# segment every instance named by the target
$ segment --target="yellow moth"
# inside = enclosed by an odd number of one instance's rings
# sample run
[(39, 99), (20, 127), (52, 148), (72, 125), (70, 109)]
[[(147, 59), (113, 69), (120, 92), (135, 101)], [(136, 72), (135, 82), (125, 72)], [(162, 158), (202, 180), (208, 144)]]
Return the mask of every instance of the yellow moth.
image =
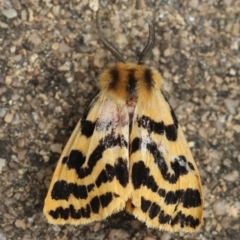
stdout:
[(202, 223), (203, 197), (199, 173), (181, 128), (171, 107), (161, 91), (162, 85), (161, 75), (155, 69), (145, 66), (144, 62), (148, 59), (154, 45), (155, 35), (153, 24), (149, 24), (149, 35), (148, 42), (140, 56), (138, 63), (126, 63), (118, 50), (107, 41), (100, 32), (100, 37), (106, 47), (121, 62), (104, 71), (100, 77), (99, 92), (92, 101), (83, 114), (62, 153), (56, 168), (46, 197), (43, 211), (49, 223), (56, 224), (70, 224), (77, 225), (102, 220), (124, 209), (150, 227), (173, 232), (178, 231), (192, 232), (197, 230)]

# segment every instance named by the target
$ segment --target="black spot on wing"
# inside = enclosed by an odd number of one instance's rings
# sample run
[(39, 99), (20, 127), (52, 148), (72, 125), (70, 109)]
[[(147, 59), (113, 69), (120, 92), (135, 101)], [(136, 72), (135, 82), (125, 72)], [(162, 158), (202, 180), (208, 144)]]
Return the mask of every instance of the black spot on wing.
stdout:
[(169, 205), (171, 204), (175, 204), (181, 201), (182, 196), (184, 193), (184, 191), (182, 190), (178, 190), (176, 191), (168, 191), (166, 195), (164, 200), (165, 204)]
[(64, 157), (64, 161), (61, 163), (66, 164), (69, 169), (75, 169), (76, 172), (79, 178), (84, 178), (90, 174), (91, 174), (93, 169), (96, 166), (97, 162), (102, 158), (104, 150), (117, 146), (126, 148), (128, 147), (128, 143), (127, 142), (122, 135), (118, 135), (117, 138), (115, 135), (109, 134), (100, 140), (98, 145), (93, 151), (89, 157), (88, 161), (87, 162), (87, 166), (83, 168), (82, 165), (86, 162), (86, 158), (80, 151), (76, 150), (72, 150), (67, 160)]
[(161, 187), (158, 191), (159, 196), (161, 197), (165, 197), (166, 193), (166, 190), (165, 189), (161, 189)]
[(94, 184), (89, 184), (88, 186), (87, 184), (87, 189), (88, 193), (92, 191), (94, 188), (95, 187)]
[(67, 162), (68, 158), (68, 156), (64, 157), (62, 160), (62, 164), (65, 164)]
[(110, 88), (108, 89), (116, 89), (118, 84), (120, 80), (119, 76), (119, 72), (117, 68), (115, 67), (113, 68), (110, 70), (109, 69), (109, 73), (111, 76), (110, 82), (108, 87)]
[(185, 194), (182, 195), (183, 208), (184, 207), (185, 208), (197, 207), (201, 206), (202, 202), (200, 192), (196, 189), (194, 189), (188, 188), (185, 193)]
[(136, 138), (132, 141), (131, 146), (131, 154), (141, 149), (141, 139), (140, 138)]
[(188, 166), (189, 166), (191, 170), (195, 171), (195, 169), (192, 163), (190, 162), (188, 162)]
[(99, 187), (100, 185), (109, 181), (110, 182), (112, 181), (115, 175), (114, 166), (113, 168), (110, 164), (106, 164), (106, 169), (103, 169), (99, 175), (96, 181), (96, 186)]
[(120, 195), (115, 193), (113, 193), (113, 196), (116, 198), (120, 197)]
[(99, 98), (98, 93), (99, 95), (99, 90), (94, 96), (89, 104), (87, 104), (88, 106), (84, 111), (81, 119), (80, 120), (80, 126), (81, 130), (80, 130), (82, 135), (86, 136), (88, 138), (92, 136), (95, 126), (96, 123), (91, 121), (87, 120), (87, 116), (88, 116), (90, 111), (91, 111), (93, 105), (97, 102)]
[(152, 77), (152, 73), (151, 69), (147, 68), (146, 67), (144, 74), (144, 81), (146, 85), (146, 88), (149, 90), (153, 88), (154, 86), (154, 82)]
[(159, 213), (161, 208), (154, 202), (153, 202), (150, 208), (149, 213), (149, 217), (152, 219), (156, 217)]
[(100, 199), (101, 204), (103, 208), (108, 206), (111, 202), (113, 200), (113, 196), (111, 192), (108, 192), (104, 194), (99, 197)]
[(66, 164), (67, 165), (69, 169), (74, 169), (81, 168), (81, 167), (84, 163), (86, 159), (85, 160), (85, 156), (83, 156), (82, 152), (77, 150), (72, 150), (69, 155), (69, 156), (63, 158), (62, 163), (62, 164)]
[(165, 126), (165, 130), (166, 136), (169, 141), (176, 141), (177, 139), (177, 129), (175, 125), (173, 124)]
[(143, 197), (141, 197), (141, 210), (146, 213), (148, 210), (151, 204), (151, 201), (147, 200)]
[(129, 180), (129, 174), (127, 161), (122, 158), (118, 158), (116, 162), (114, 168), (115, 166), (115, 171), (116, 177), (120, 184), (124, 187), (126, 187)]
[(87, 120), (85, 121), (84, 122), (81, 127), (81, 134), (87, 137), (87, 138), (91, 137), (94, 131), (95, 127), (95, 124), (97, 123)]
[(100, 206), (100, 201), (97, 195), (96, 197), (95, 197), (90, 201), (90, 205), (93, 213), (97, 214), (99, 212)]
[(51, 194), (52, 198), (56, 200), (68, 200), (70, 194), (73, 194), (75, 198), (80, 199), (85, 199), (88, 197), (88, 193), (92, 191), (94, 189), (94, 185), (92, 184), (85, 186), (87, 185), (78, 185), (74, 183), (67, 183), (66, 181), (62, 180), (55, 182)]
[[(89, 204), (87, 204), (86, 208), (82, 208), (80, 209), (81, 213), (81, 216), (84, 218), (89, 218), (90, 216), (91, 210)], [(74, 210), (74, 207), (73, 208)]]
[(161, 210), (159, 215), (158, 220), (160, 224), (164, 224), (169, 223), (170, 219), (171, 221), (171, 216), (168, 214), (164, 214), (166, 213), (162, 210)]
[(141, 185), (145, 186), (155, 192), (158, 190), (158, 186), (153, 177), (153, 176), (150, 175), (150, 171), (149, 168), (146, 167), (143, 161), (135, 162), (132, 168), (132, 181), (134, 188), (134, 189), (138, 189), (142, 186)]
[[(69, 215), (74, 219), (80, 219), (81, 217), (81, 210), (77, 211), (75, 209), (73, 205), (71, 204), (69, 207)], [(89, 209), (88, 206), (87, 209)]]
[(70, 194), (69, 192), (68, 183), (65, 181), (57, 181), (54, 185), (51, 193), (51, 197), (56, 200), (61, 199), (69, 200), (68, 199)]
[(123, 187), (127, 187), (126, 186), (128, 182), (129, 173), (128, 172), (127, 161), (123, 160), (122, 158), (118, 158), (115, 163), (114, 167), (107, 163), (105, 169), (102, 170), (97, 179), (96, 182), (97, 187), (98, 187), (102, 184), (108, 182), (112, 182), (115, 176), (116, 176), (116, 178)]
[(152, 132), (158, 134), (164, 134), (164, 123), (162, 122), (156, 122), (152, 119), (147, 116), (144, 115), (142, 116), (137, 120), (138, 124), (138, 127), (141, 127), (147, 130), (149, 134)]

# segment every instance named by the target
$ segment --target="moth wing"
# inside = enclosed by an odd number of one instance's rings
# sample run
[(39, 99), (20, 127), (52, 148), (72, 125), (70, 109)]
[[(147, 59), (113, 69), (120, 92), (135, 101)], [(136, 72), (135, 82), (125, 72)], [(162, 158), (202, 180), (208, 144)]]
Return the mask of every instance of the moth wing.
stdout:
[(173, 232), (181, 230), (187, 232), (192, 232), (196, 230), (200, 227), (202, 221), (203, 201), (201, 184), (198, 170), (180, 126), (179, 125), (172, 109), (162, 93), (158, 90), (154, 90), (149, 99), (139, 98), (137, 102), (133, 117), (132, 130), (130, 134), (130, 180), (132, 184), (133, 190), (130, 201), (128, 201), (126, 206), (127, 210), (140, 220), (146, 223), (147, 226)]
[(129, 156), (128, 152), (129, 138), (129, 125), (128, 112), (124, 102), (117, 99), (111, 99), (105, 92), (101, 92), (90, 105), (82, 119), (77, 125), (61, 155), (56, 168), (45, 200), (44, 209), (44, 213), (48, 221), (53, 224), (84, 224), (98, 220), (102, 220), (112, 214), (123, 209), (130, 194), (129, 173)]

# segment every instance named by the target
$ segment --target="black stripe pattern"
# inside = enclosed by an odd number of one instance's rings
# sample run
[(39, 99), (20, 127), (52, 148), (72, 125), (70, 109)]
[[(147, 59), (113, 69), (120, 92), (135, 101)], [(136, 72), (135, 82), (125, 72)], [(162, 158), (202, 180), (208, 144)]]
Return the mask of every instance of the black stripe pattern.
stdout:
[(179, 223), (181, 228), (190, 227), (194, 229), (198, 227), (200, 224), (200, 220), (198, 219), (193, 218), (191, 215), (186, 215), (180, 211), (176, 212), (177, 213), (172, 216), (170, 215), (165, 213), (163, 209), (154, 202), (150, 201), (143, 197), (141, 197), (141, 210), (148, 215), (150, 219), (155, 219), (153, 218), (158, 217), (158, 220), (159, 224), (169, 224), (173, 227)]
[(109, 134), (104, 137), (104, 138), (100, 140), (98, 145), (93, 151), (89, 157), (87, 164), (88, 166), (83, 168), (82, 165), (86, 162), (86, 158), (81, 151), (76, 150), (72, 150), (69, 156), (63, 158), (62, 163), (67, 165), (68, 169), (75, 169), (76, 172), (79, 178), (84, 178), (92, 173), (93, 169), (96, 165), (99, 160), (102, 159), (103, 154), (105, 150), (118, 146), (127, 148), (128, 144), (123, 135), (119, 135), (116, 137), (115, 135)]
[[(154, 142), (149, 138), (148, 142), (146, 144), (142, 144), (142, 139), (138, 138), (136, 138), (132, 141), (131, 146), (131, 154), (137, 151), (142, 149), (143, 145), (144, 145), (151, 155), (153, 156), (154, 162), (158, 168), (163, 178), (170, 183), (175, 184), (178, 180), (181, 175), (187, 175), (190, 170), (194, 170), (194, 169), (193, 165), (189, 162), (188, 162), (184, 156), (178, 156), (173, 159), (175, 160), (171, 162), (171, 170), (173, 170), (173, 172), (171, 175), (169, 170), (165, 160), (162, 154), (159, 150), (157, 144)], [(139, 174), (145, 176), (149, 170), (146, 170), (143, 161), (140, 161), (136, 163), (135, 169), (139, 169), (132, 173), (133, 183), (136, 182), (136, 187), (139, 178), (142, 182), (142, 177), (139, 176), (138, 172), (142, 174)]]
[(170, 125), (165, 125), (163, 121), (159, 122), (155, 122), (154, 120), (149, 117), (144, 115), (139, 118), (138, 119), (137, 121), (138, 127), (141, 127), (147, 130), (149, 134), (153, 132), (154, 133), (159, 134), (161, 135), (165, 133), (166, 134), (166, 138), (170, 141), (176, 141), (177, 139), (178, 123), (176, 119), (176, 117), (172, 109), (171, 112), (173, 120), (174, 123)]
[(89, 204), (87, 204), (85, 208), (83, 207), (79, 209), (75, 209), (75, 208), (72, 204), (67, 208), (59, 207), (54, 210), (52, 210), (48, 213), (55, 219), (61, 218), (65, 220), (66, 220), (70, 218), (77, 219), (86, 218), (90, 218), (92, 212), (97, 214), (99, 211), (100, 207), (105, 208), (109, 205), (115, 196), (110, 192), (106, 192), (105, 194), (98, 196), (100, 197), (97, 196), (92, 199)]

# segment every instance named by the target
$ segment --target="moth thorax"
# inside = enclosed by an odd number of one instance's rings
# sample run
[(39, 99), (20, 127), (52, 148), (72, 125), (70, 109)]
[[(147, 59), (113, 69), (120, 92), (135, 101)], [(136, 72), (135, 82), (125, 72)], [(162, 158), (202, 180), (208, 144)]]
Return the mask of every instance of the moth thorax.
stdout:
[(132, 94), (128, 96), (126, 103), (128, 109), (129, 119), (130, 123), (132, 123), (133, 116), (137, 101), (137, 96), (136, 94)]

